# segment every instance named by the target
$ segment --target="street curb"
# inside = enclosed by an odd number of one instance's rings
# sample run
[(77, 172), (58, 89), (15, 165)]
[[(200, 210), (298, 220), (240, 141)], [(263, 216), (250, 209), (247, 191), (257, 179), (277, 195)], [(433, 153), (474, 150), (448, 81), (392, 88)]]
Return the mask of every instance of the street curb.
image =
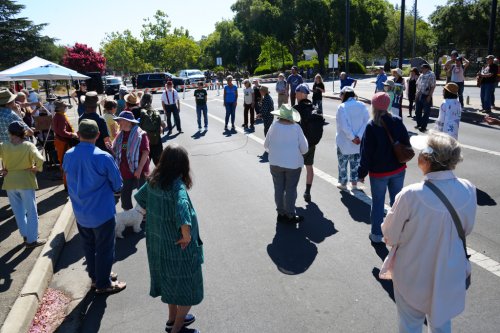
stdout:
[[(475, 122), (481, 122), (483, 121), (486, 114), (482, 114), (477, 112), (472, 112), (464, 110), (463, 109), (461, 119), (463, 120)], [(437, 107), (431, 107), (431, 114), (429, 114), (433, 117), (437, 117), (439, 113), (439, 108)], [(340, 100), (340, 96), (324, 95), (322, 96), (329, 99)], [(362, 97), (358, 100), (366, 104), (371, 105), (371, 101), (363, 97)], [(407, 106), (403, 106), (403, 108), (407, 108)]]
[(57, 261), (66, 241), (67, 236), (75, 219), (70, 200), (65, 205), (58, 218), (46, 243), (24, 285), (19, 295), (11, 309), (2, 327), (0, 333), (10, 333), (15, 332), (19, 333), (28, 332), (29, 328), (38, 308), (40, 302), (49, 283), (52, 278)]

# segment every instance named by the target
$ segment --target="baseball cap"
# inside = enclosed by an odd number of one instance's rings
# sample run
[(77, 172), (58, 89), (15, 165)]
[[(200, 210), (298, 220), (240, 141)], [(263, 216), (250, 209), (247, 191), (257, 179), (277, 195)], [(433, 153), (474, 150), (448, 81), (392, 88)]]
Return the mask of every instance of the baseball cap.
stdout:
[(301, 93), (308, 94), (310, 93), (310, 89), (308, 85), (306, 83), (302, 83), (296, 87), (295, 92), (299, 92)]
[(97, 125), (96, 121), (89, 119), (82, 119), (79, 124), (78, 129), (78, 131), (83, 138), (86, 139), (91, 139), (96, 137), (99, 131), (98, 125)]

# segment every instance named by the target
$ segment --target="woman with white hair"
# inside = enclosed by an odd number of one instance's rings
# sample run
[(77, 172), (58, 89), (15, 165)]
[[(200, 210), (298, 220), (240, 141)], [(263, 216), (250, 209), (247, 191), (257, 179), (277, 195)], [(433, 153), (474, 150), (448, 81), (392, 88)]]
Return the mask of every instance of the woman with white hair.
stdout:
[(428, 136), (415, 136), (411, 138), (412, 146), (421, 151), (418, 157), (418, 165), (424, 176), (424, 181), (407, 186), (399, 193), (382, 226), (383, 235), (387, 244), (392, 247), (382, 269), (387, 268), (392, 277), (399, 320), (399, 332), (422, 332), (422, 327), (426, 318), (429, 332), (451, 332), (451, 319), (461, 313), (465, 308), (466, 281), (471, 271), (471, 266), (467, 258), (465, 236), (471, 233), (475, 221), (476, 207), (476, 188), (468, 180), (457, 178), (453, 171), (462, 158), (460, 145), (455, 139), (446, 134), (432, 131)]

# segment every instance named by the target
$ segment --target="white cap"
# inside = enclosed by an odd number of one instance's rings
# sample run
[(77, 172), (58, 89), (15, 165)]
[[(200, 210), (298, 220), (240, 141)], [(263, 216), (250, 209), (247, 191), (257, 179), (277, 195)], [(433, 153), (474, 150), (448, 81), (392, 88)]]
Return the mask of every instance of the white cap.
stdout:
[(415, 135), (410, 137), (410, 143), (412, 147), (420, 151), (425, 154), (431, 154), (433, 153), (433, 149), (429, 146), (428, 145), (428, 135)]

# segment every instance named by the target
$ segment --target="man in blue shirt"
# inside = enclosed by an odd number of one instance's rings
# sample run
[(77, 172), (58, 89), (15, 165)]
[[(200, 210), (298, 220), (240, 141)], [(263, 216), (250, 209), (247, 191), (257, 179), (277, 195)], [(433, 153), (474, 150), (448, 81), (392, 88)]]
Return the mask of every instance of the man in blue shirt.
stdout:
[(340, 89), (344, 88), (346, 86), (350, 86), (353, 88), (355, 88), (357, 83), (357, 80), (350, 77), (344, 72), (341, 72), (340, 77)]
[(379, 73), (376, 78), (376, 86), (375, 93), (384, 91), (384, 83), (387, 79), (387, 75), (386, 75), (383, 67), (381, 65), (378, 70), (379, 70)]
[(125, 289), (127, 283), (116, 281), (116, 275), (110, 271), (114, 261), (115, 243), (115, 205), (114, 192), (120, 191), (122, 187), (122, 179), (118, 168), (111, 155), (95, 146), (96, 141), (100, 134), (98, 125), (94, 120), (81, 118), (78, 129), (78, 134), (80, 142), (77, 146), (67, 151), (64, 157), (63, 168), (67, 178), (67, 186), (78, 228), (82, 240), (87, 266), (87, 270), (97, 294), (110, 293), (115, 293)]
[(287, 85), (286, 90), (291, 92), (290, 93), (290, 100), (291, 106), (295, 106), (296, 94), (296, 89), (299, 85), (303, 83), (303, 79), (302, 76), (297, 73), (298, 69), (298, 67), (297, 66), (293, 66), (291, 70), (291, 75), (289, 75), (286, 81), (287, 81)]

